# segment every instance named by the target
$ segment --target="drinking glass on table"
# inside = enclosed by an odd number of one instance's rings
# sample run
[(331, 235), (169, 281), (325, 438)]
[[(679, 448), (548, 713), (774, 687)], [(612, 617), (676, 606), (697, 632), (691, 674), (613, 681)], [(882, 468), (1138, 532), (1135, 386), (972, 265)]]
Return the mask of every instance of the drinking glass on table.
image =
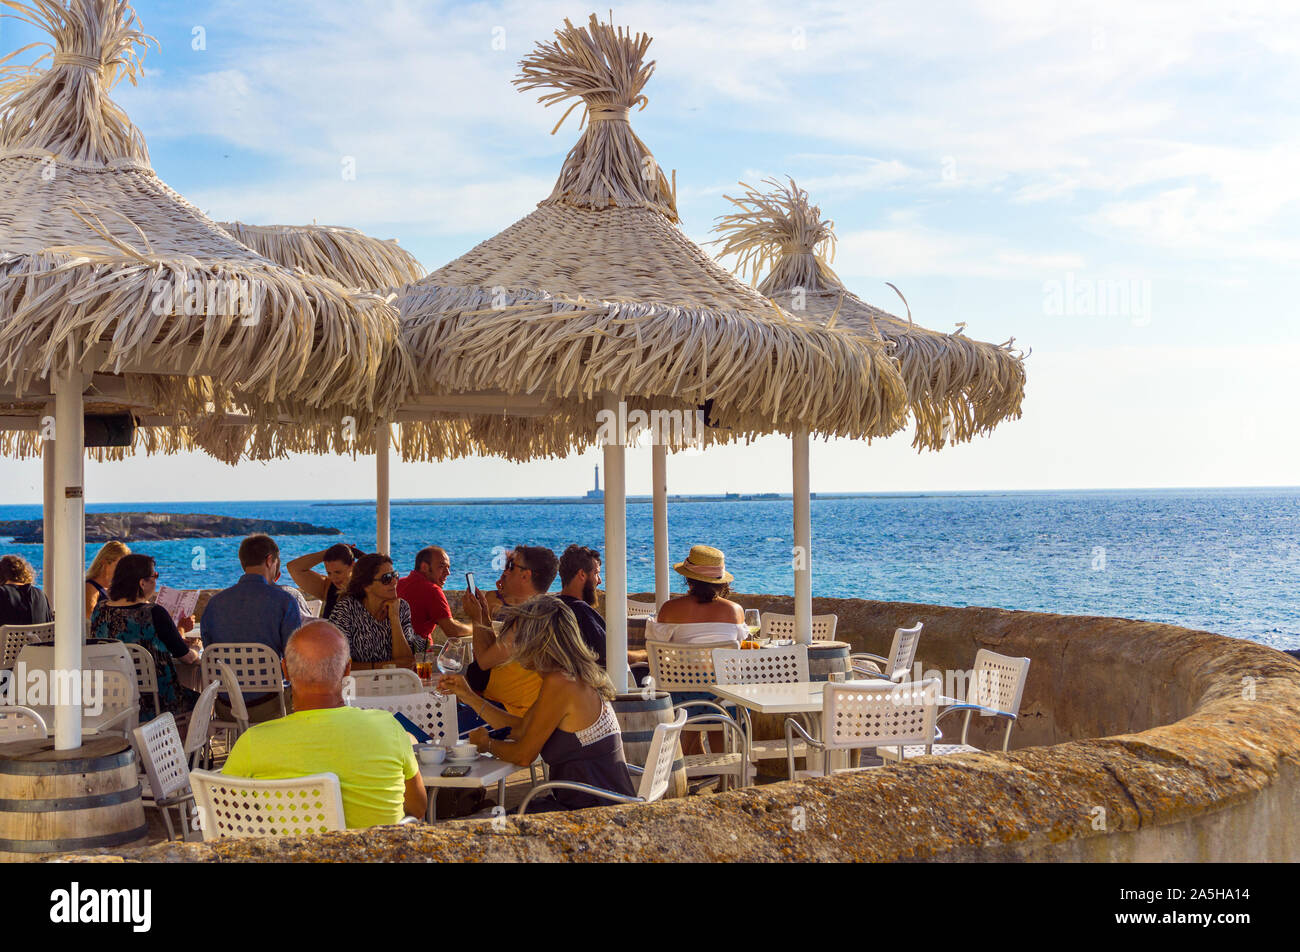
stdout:
[[(468, 664), (468, 647), (464, 642), (470, 639), (454, 638), (447, 640), (438, 655), (437, 662), (438, 670), (443, 674), (460, 674)], [(445, 697), (435, 689), (434, 694), (439, 697)]]
[(745, 618), (745, 624), (749, 630), (752, 639), (757, 640), (761, 627), (761, 618), (759, 610), (753, 609), (749, 609), (744, 612)]
[(415, 655), (416, 673), (424, 685), (428, 686), (433, 679), (433, 673), (434, 663), (430, 652), (417, 652)]

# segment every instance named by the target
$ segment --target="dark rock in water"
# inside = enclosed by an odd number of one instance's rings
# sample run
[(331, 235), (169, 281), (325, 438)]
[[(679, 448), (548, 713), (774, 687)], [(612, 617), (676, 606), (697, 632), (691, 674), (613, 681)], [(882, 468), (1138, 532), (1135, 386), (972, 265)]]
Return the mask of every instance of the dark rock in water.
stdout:
[[(302, 535), (342, 535), (341, 529), (314, 525), (302, 522), (267, 520), (200, 514), (143, 513), (93, 513), (86, 516), (86, 542), (99, 543), (115, 539), (130, 543), (135, 542), (198, 538), (241, 537), (259, 532), (273, 536)], [(41, 520), (0, 521), (0, 537), (12, 537), (15, 543), (43, 543), (43, 524)]]
[(1300, 649), (1284, 649), (1283, 653), (1290, 656), (1300, 662)]

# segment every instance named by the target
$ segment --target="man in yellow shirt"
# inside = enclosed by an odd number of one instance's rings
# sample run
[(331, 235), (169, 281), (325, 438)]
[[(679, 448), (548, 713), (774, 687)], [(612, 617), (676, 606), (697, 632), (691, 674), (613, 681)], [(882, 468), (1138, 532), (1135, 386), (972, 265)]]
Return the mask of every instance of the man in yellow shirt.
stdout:
[(350, 671), (349, 647), (345, 636), (329, 621), (317, 620), (300, 627), (288, 640), (282, 665), (293, 689), (294, 713), (252, 727), (236, 741), (222, 773), (257, 779), (284, 779), (328, 772), (339, 776), (347, 828), (359, 828), (400, 822), (404, 814), (424, 817), (428, 800), (410, 739), (398, 721), (387, 711), (346, 707), (343, 697), (343, 681)]

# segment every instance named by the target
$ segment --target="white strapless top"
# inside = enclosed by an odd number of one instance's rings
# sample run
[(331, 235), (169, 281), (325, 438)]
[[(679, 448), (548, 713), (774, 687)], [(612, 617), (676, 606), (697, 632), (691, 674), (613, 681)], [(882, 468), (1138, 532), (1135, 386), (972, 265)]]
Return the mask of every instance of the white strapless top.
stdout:
[(734, 647), (739, 647), (739, 643), (749, 637), (749, 630), (746, 625), (734, 623), (708, 622), (702, 623), (662, 623), (649, 618), (646, 623), (645, 636), (647, 640), (685, 644), (718, 644), (729, 642)]

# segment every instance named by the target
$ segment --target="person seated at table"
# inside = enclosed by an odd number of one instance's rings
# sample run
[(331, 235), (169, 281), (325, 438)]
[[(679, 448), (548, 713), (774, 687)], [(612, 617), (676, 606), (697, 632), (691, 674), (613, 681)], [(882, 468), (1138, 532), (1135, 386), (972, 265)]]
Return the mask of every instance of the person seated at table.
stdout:
[(238, 738), (221, 772), (227, 775), (258, 779), (285, 779), (329, 772), (339, 776), (346, 826), (353, 829), (400, 822), (404, 814), (423, 818), (428, 798), (410, 740), (399, 722), (386, 710), (347, 707), (343, 697), (343, 680), (351, 671), (348, 640), (333, 623), (314, 619), (291, 634), (281, 666), (292, 687), (295, 711), (285, 717), (251, 727)]
[[(480, 593), (480, 600), (472, 599), (467, 591), (462, 606), (473, 627), (473, 662), (467, 669), (465, 675), (470, 685), (487, 698), (501, 705), (512, 715), (522, 716), (534, 703), (541, 688), (541, 679), (536, 673), (525, 669), (512, 659), (510, 648), (500, 641), (491, 625), (491, 619), (502, 615), (508, 607), (520, 605), (550, 589), (558, 570), (558, 560), (550, 548), (535, 546), (516, 546), (508, 556), (494, 594)], [(462, 726), (474, 726), (478, 718), (467, 717)]]
[[(243, 539), (238, 550), (238, 558), (244, 573), (235, 584), (212, 595), (202, 614), (200, 632), (203, 645), (249, 643), (264, 644), (282, 658), (288, 638), (302, 623), (300, 608), (294, 595), (275, 584), (282, 574), (279, 547), (268, 535), (256, 534)], [(256, 723), (281, 716), (280, 694), (258, 692), (244, 697), (251, 722)], [(219, 696), (216, 703), (216, 716), (222, 720), (232, 717), (227, 701)]]
[(21, 555), (6, 555), (0, 558), (0, 625), (31, 625), (48, 623), (54, 619), (46, 594), (34, 585), (34, 569)]
[[(321, 602), (319, 617), (328, 619), (338, 600), (346, 591), (355, 561), (363, 555), (360, 549), (345, 543), (337, 543), (324, 550), (307, 554), (292, 560), (285, 566), (295, 584), (305, 597), (315, 599)], [(323, 565), (325, 575), (313, 570), (318, 564)]]
[(354, 563), (347, 590), (338, 600), (329, 619), (347, 638), (354, 668), (372, 668), (391, 663), (414, 668), (414, 653), (428, 651), (428, 641), (414, 633), (409, 603), (397, 595), (397, 574), (389, 557), (378, 552), (363, 556)]
[(131, 552), (123, 542), (111, 540), (103, 545), (96, 554), (85, 577), (85, 614), (88, 621), (100, 599), (108, 599), (108, 590), (112, 580), (114, 568), (119, 560)]
[(471, 637), (472, 627), (453, 618), (443, 587), (451, 571), (450, 559), (445, 550), (438, 546), (427, 546), (416, 553), (414, 570), (397, 583), (397, 594), (410, 605), (413, 629), (419, 637), (431, 639), (435, 626), (448, 638)]
[(595, 608), (597, 587), (601, 584), (601, 562), (600, 553), (592, 548), (571, 544), (565, 550), (559, 560), (558, 570), (562, 588), (558, 597), (573, 611), (583, 640), (597, 655), (597, 663), (603, 668), (606, 662), (607, 644), (605, 621)]
[[(155, 710), (152, 696), (141, 695), (140, 721), (145, 722), (164, 712), (172, 712), (183, 726), (185, 717), (193, 708), (198, 696), (196, 692), (181, 685), (175, 665), (176, 660), (191, 664), (199, 662), (199, 652), (189, 646), (167, 610), (151, 602), (156, 591), (158, 575), (153, 558), (142, 554), (128, 554), (117, 562), (107, 599), (99, 601), (90, 619), (89, 637), (140, 645), (151, 655), (156, 673), (159, 710)], [(194, 625), (190, 617), (187, 629)]]
[[(474, 728), (467, 739), (482, 751), (522, 767), (532, 764), (539, 754), (549, 769), (550, 780), (582, 783), (632, 797), (636, 793), (627, 767), (619, 724), (610, 703), (616, 694), (604, 670), (597, 664), (595, 654), (583, 641), (573, 611), (556, 596), (539, 595), (518, 606), (505, 607), (501, 637), (511, 649), (516, 663), (539, 677), (541, 685), (537, 700), (521, 717), (495, 706), (475, 692), (461, 675), (442, 676), (437, 685), (440, 693), (454, 693), (494, 728), (510, 728), (511, 737), (502, 740), (490, 736), (486, 727)], [(529, 813), (578, 809), (610, 803), (582, 791), (559, 790), (531, 802)]]
[[(706, 545), (694, 545), (685, 561), (674, 566), (675, 571), (687, 579), (688, 594), (665, 601), (654, 618), (647, 621), (645, 638), (649, 640), (687, 644), (734, 642), (730, 647), (736, 647), (750, 635), (744, 623), (744, 611), (741, 605), (726, 598), (730, 592), (729, 585), (735, 577), (725, 570), (724, 553), (720, 550)], [(645, 652), (636, 652), (636, 660), (644, 660)]]

